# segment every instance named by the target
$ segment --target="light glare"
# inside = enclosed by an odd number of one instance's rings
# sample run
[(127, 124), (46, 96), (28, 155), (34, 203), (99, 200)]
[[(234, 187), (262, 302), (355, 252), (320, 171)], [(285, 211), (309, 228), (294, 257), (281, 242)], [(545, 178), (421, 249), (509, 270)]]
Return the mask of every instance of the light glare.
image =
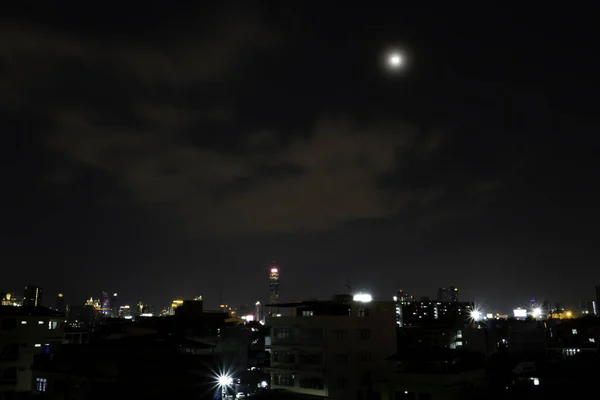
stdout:
[(364, 303), (373, 301), (372, 300), (372, 296), (370, 294), (362, 293), (358, 293), (353, 296), (353, 300), (359, 302), (364, 302)]
[(218, 382), (220, 386), (228, 386), (232, 384), (233, 382), (233, 378), (227, 375), (222, 375), (218, 377)]

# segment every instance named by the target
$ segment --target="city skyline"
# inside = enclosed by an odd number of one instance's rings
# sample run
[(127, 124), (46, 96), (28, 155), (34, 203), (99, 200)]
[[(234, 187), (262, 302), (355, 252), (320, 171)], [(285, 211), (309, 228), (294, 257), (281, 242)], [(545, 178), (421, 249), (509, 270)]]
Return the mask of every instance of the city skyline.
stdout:
[(209, 303), (222, 297), (229, 303), (268, 300), (267, 267), (273, 259), (282, 267), (280, 299), (322, 298), (350, 287), (385, 298), (400, 288), (435, 299), (437, 287), (455, 284), (463, 297), (508, 310), (517, 301), (534, 298), (573, 304), (594, 298), (593, 286), (599, 284), (600, 194), (594, 184), (600, 171), (596, 153), (598, 66), (591, 16), (549, 9), (550, 17), (539, 18), (539, 7), (524, 5), (516, 14), (508, 6), (473, 19), (471, 10), (448, 4), (436, 8), (390, 4), (369, 8), (320, 3), (266, 7), (259, 2), (171, 5), (150, 0), (141, 11), (132, 4), (101, 7), (90, 13), (77, 3), (26, 5), (12, 2), (4, 12), (0, 44), (0, 68), (5, 78), (0, 85), (1, 237), (2, 290), (19, 290), (32, 282), (44, 287), (44, 296), (63, 291), (66, 298), (83, 299), (105, 290), (159, 304), (180, 297), (203, 295)]

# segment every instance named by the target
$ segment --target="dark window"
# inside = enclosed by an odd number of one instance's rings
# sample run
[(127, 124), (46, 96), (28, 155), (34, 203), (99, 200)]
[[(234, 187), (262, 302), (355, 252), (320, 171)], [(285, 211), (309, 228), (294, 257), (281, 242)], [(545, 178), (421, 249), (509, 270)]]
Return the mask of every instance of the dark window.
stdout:
[(302, 364), (315, 365), (321, 365), (323, 361), (323, 355), (320, 353), (315, 353), (311, 354), (301, 354), (300, 357), (300, 363)]
[(322, 329), (316, 328), (302, 328), (300, 332), (301, 339), (305, 341), (314, 341), (322, 339)]
[(299, 381), (299, 386), (302, 388), (318, 390), (323, 390), (324, 388), (324, 382), (323, 378), (317, 377), (302, 377)]
[(347, 365), (348, 363), (348, 355), (346, 354), (338, 354), (337, 357), (337, 363), (340, 365)]
[(273, 384), (279, 386), (293, 387), (294, 385), (294, 375), (282, 374), (277, 374), (273, 375)]
[(16, 323), (16, 319), (12, 318), (4, 318), (2, 321), (2, 323), (0, 329), (3, 330), (12, 330), (16, 329), (17, 324)]
[(17, 377), (17, 367), (11, 367), (0, 371), (0, 382), (12, 381), (16, 381)]
[(347, 331), (343, 330), (334, 330), (334, 335), (336, 340), (339, 341), (346, 341), (347, 339)]
[(347, 379), (343, 378), (339, 378), (341, 379), (338, 379), (337, 386), (338, 389), (345, 389), (347, 385)]
[(370, 309), (366, 308), (359, 308), (358, 311), (358, 317), (366, 317), (370, 316)]
[(294, 353), (290, 352), (286, 352), (277, 351), (273, 352), (273, 362), (284, 363), (294, 363), (295, 361), (295, 357)]
[(275, 328), (274, 331), (274, 335), (276, 340), (283, 340), (290, 339), (293, 337), (291, 328)]
[(359, 335), (360, 339), (369, 339), (371, 336), (371, 331), (367, 329), (363, 329), (359, 330)]
[(17, 343), (11, 343), (2, 347), (0, 351), (0, 360), (5, 361), (13, 361), (18, 359), (19, 355), (19, 344)]
[(361, 362), (370, 362), (371, 360), (371, 354), (370, 352), (366, 352), (366, 353), (361, 354), (359, 359), (360, 359)]

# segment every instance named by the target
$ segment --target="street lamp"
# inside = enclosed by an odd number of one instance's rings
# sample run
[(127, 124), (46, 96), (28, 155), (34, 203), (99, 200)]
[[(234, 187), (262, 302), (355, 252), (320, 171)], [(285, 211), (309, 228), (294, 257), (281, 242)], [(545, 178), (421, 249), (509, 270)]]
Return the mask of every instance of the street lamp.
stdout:
[(227, 375), (219, 375), (218, 378), (218, 383), (221, 389), (221, 396), (222, 400), (226, 398), (227, 387), (231, 385), (233, 383), (233, 379), (231, 376)]

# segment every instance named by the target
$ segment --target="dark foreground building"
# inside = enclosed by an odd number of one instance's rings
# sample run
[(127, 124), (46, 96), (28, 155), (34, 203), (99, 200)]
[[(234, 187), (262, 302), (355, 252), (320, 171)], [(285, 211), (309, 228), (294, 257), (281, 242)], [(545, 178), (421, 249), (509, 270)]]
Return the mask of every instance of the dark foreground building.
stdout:
[(172, 342), (159, 338), (153, 331), (132, 329), (126, 334), (119, 335), (87, 345), (64, 345), (53, 354), (43, 354), (36, 357), (33, 368), (34, 393), (52, 398), (75, 399), (104, 399), (108, 398), (151, 399), (183, 398), (206, 399), (214, 399), (214, 382), (212, 358), (200, 355), (202, 351), (195, 352), (195, 347), (205, 347), (205, 345), (190, 343), (184, 346), (179, 342)]

